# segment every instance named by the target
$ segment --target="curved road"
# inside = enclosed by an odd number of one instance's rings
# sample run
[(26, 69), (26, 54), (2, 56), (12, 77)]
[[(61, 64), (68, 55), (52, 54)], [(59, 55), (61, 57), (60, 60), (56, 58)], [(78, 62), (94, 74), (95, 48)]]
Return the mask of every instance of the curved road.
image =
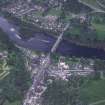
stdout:
[[(47, 52), (50, 51), (53, 45), (56, 40), (57, 39), (49, 35), (46, 35), (42, 33), (35, 33), (35, 37), (31, 38), (30, 39), (26, 41), (24, 40), (19, 36), (20, 34), (14, 27), (13, 25), (8, 22), (5, 18), (1, 17), (0, 18), (0, 27), (6, 34), (7, 32), (7, 34), (10, 39), (10, 40), (19, 45), (23, 47), (28, 48), (34, 50)], [(58, 48), (56, 52), (62, 54), (60, 55), (69, 56), (83, 57), (92, 58), (97, 57), (95, 58), (105, 59), (105, 52), (102, 50), (97, 49), (95, 48), (91, 48), (79, 46), (71, 43), (64, 40), (62, 40), (62, 41)]]

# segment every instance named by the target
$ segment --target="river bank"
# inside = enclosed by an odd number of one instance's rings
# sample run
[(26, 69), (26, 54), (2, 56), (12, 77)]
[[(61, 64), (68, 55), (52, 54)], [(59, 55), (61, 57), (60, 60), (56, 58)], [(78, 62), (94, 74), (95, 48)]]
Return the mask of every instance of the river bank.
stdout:
[[(25, 21), (21, 21), (20, 19), (15, 17), (11, 14), (7, 12), (3, 12), (3, 15), (6, 19), (7, 17), (9, 21), (13, 24), (19, 27), (19, 30), (21, 34), (20, 35), (22, 38), (27, 40), (31, 38), (32, 37), (34, 37), (34, 33), (43, 33), (53, 37), (57, 38), (60, 33), (56, 33), (52, 31), (47, 30), (43, 30), (43, 29), (38, 27), (35, 25), (29, 23)], [(89, 41), (89, 43), (85, 43), (76, 38), (77, 39), (73, 38), (75, 39), (72, 38), (72, 39), (67, 36), (64, 35), (64, 40), (65, 40), (73, 44), (80, 45), (78, 46), (83, 46), (93, 48), (101, 49), (105, 51), (105, 46), (104, 48), (105, 43), (101, 42), (90, 43)]]
[[(3, 31), (7, 33), (7, 35), (11, 41), (12, 41), (16, 44), (22, 47), (30, 49), (36, 51), (40, 51), (48, 53), (51, 49), (55, 42), (57, 38), (57, 35), (53, 34), (55, 35), (47, 34), (42, 32), (38, 33), (34, 32), (34, 37), (29, 36), (31, 37), (28, 39), (24, 39), (16, 35), (20, 35), (20, 33), (14, 26), (14, 25), (9, 22), (8, 22), (6, 18), (0, 17), (0, 26), (3, 30)], [(105, 51), (104, 51), (101, 49), (93, 48), (77, 45), (68, 41), (63, 39), (58, 47), (56, 51), (56, 53), (61, 55), (64, 56), (73, 57), (71, 56), (79, 57), (90, 58), (94, 58), (105, 59)], [(13, 31), (10, 30), (14, 28), (16, 29)]]
[(88, 43), (83, 43), (77, 40), (70, 39), (66, 38), (63, 38), (66, 40), (70, 42), (71, 43), (82, 46), (93, 48), (101, 49), (105, 51), (105, 43), (99, 43), (99, 42), (95, 44), (94, 43), (90, 43), (86, 44)]

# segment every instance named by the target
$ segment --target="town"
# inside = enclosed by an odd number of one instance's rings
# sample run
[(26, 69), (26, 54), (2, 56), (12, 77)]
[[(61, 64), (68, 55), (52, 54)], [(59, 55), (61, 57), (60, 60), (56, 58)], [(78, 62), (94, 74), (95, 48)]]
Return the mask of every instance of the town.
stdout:
[(0, 105), (105, 105), (105, 94), (104, 90), (105, 86), (105, 0), (43, 0), (1, 0), (0, 3)]

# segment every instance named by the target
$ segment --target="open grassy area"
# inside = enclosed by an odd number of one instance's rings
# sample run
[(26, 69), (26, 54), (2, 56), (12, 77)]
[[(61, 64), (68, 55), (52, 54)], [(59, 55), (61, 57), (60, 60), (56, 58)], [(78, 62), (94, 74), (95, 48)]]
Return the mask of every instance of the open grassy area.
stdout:
[[(104, 91), (105, 87), (105, 80), (89, 80), (89, 81), (85, 86), (81, 88), (81, 96), (84, 101), (88, 103), (93, 103), (98, 101), (103, 100), (105, 99), (105, 89)], [(100, 104), (96, 104), (99, 105), (104, 105), (104, 103)]]
[(34, 16), (41, 17), (43, 12), (39, 11), (36, 11), (33, 16), (36, 15)]
[(101, 24), (93, 23), (92, 25), (96, 31), (98, 39), (101, 40), (105, 39), (105, 24)]
[(62, 11), (58, 8), (53, 8), (48, 11), (48, 15), (59, 16), (60, 16), (61, 12)]
[(74, 27), (70, 30), (69, 30), (71, 34), (75, 35), (79, 34), (77, 35), (81, 35), (81, 30), (80, 32), (81, 28), (82, 27), (75, 27), (74, 29)]
[(11, 103), (7, 101), (3, 104), (6, 105), (21, 105), (21, 102), (20, 101), (16, 101), (12, 103)]

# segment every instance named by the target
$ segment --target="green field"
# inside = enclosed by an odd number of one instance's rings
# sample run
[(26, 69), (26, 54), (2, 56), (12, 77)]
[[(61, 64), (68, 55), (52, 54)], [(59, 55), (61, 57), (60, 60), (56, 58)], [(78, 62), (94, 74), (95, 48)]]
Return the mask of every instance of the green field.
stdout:
[(21, 105), (21, 102), (17, 101), (16, 101), (12, 103), (11, 103), (7, 101), (3, 104), (6, 105)]
[(92, 25), (95, 30), (96, 30), (96, 34), (97, 34), (99, 40), (101, 40), (105, 39), (105, 24), (101, 24), (93, 23)]
[[(88, 103), (93, 103), (98, 101), (105, 100), (105, 80), (89, 80), (87, 84), (83, 87), (81, 89), (81, 96), (82, 100)], [(96, 104), (99, 105), (105, 105), (102, 103), (100, 104)]]
[(47, 15), (58, 16), (61, 14), (61, 10), (58, 8), (53, 8), (49, 10)]

